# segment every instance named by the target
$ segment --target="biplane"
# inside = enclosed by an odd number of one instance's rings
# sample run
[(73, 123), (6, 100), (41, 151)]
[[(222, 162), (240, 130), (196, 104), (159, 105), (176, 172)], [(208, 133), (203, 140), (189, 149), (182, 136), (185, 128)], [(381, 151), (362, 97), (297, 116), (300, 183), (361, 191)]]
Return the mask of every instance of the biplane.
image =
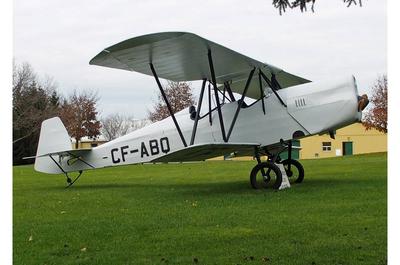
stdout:
[[(334, 137), (334, 130), (360, 120), (362, 111), (368, 103), (366, 96), (359, 96), (355, 79), (352, 75), (339, 81), (314, 82), (287, 72), (271, 64), (256, 60), (194, 34), (183, 32), (163, 32), (136, 37), (121, 42), (103, 50), (91, 60), (89, 64), (137, 72), (153, 76), (170, 113), (168, 118), (91, 149), (72, 149), (69, 135), (61, 120), (57, 117), (45, 120), (42, 124), (34, 168), (38, 171), (53, 174), (65, 174), (68, 185), (72, 185), (85, 170), (132, 164), (201, 161), (206, 159), (233, 153), (237, 156), (253, 156), (257, 162), (250, 174), (250, 183), (253, 188), (266, 188), (278, 189), (282, 183), (282, 172), (286, 174), (292, 182), (301, 183), (304, 177), (304, 170), (301, 164), (292, 158), (292, 140), (316, 134), (329, 133)], [(160, 78), (175, 81), (199, 81), (201, 87), (197, 106), (191, 106), (176, 113), (172, 111), (171, 105), (164, 91)], [(68, 175), (72, 172), (79, 172), (78, 176), (73, 179)], [(282, 152), (287, 152), (287, 159), (281, 159)]]

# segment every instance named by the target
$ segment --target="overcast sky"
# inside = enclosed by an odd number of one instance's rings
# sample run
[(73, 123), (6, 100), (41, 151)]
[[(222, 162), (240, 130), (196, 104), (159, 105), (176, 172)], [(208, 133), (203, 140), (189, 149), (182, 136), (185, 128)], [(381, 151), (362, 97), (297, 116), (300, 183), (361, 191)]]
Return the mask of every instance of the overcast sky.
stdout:
[(99, 1), (87, 0), (83, 1), (25, 0), (14, 0), (14, 56), (17, 62), (29, 62), (40, 76), (49, 75), (55, 79), (61, 92), (66, 95), (75, 89), (96, 89), (100, 97), (99, 108), (103, 115), (117, 112), (123, 114), (133, 115), (137, 118), (144, 118), (156, 98), (157, 86), (151, 76), (103, 67), (88, 65), (89, 60), (103, 49), (128, 38), (150, 33), (165, 31), (185, 31), (192, 32), (263, 62), (271, 63), (291, 73), (304, 77), (313, 81), (352, 74), (357, 77), (360, 93), (366, 93), (378, 75), (386, 73), (386, 0), (363, 0), (363, 7), (346, 8), (342, 0), (317, 1), (314, 12), (302, 13), (297, 10), (292, 10), (280, 16), (278, 11), (271, 5), (272, 0), (250, 1), (239, 0), (223, 1), (212, 0), (194, 1), (170, 1), (130, 0)]

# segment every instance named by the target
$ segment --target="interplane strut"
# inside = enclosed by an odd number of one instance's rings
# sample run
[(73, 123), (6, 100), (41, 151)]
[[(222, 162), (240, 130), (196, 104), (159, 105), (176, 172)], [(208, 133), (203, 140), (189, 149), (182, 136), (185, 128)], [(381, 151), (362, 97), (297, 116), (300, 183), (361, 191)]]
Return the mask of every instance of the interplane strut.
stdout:
[[(224, 83), (224, 91), (223, 93), (218, 89), (213, 61), (212, 53), (210, 48), (207, 53), (211, 80), (204, 78), (202, 84), (199, 100), (197, 108), (190, 141), (189, 146), (194, 144), (198, 123), (200, 116), (201, 107), (203, 100), (206, 83), (208, 80), (209, 84), (208, 87), (209, 123), (212, 125), (211, 93), (211, 86), (213, 87), (215, 99), (217, 107), (216, 106), (220, 125), (222, 138), (224, 142), (228, 142), (232, 133), (239, 114), (245, 103), (244, 102), (248, 89), (252, 81), (253, 76), (256, 70), (256, 66), (251, 70), (248, 77), (240, 99), (238, 100), (238, 104), (233, 118), (227, 133), (226, 132), (221, 107), (222, 105), (220, 101), (218, 93), (223, 94), (223, 102), (224, 104), (225, 98), (232, 102), (236, 101), (228, 81)], [(260, 93), (260, 97), (262, 101), (262, 108), (264, 115), (265, 113), (264, 96), (262, 84), (262, 78), (267, 83), (282, 105), (286, 107), (286, 105), (276, 91), (281, 88), (273, 72), (270, 80), (258, 67), (258, 77)], [(156, 81), (176, 128), (184, 146), (188, 146), (173, 111), (169, 101), (160, 82), (156, 71), (152, 62), (150, 64), (150, 68)], [(226, 97), (225, 92), (228, 94), (229, 98)]]

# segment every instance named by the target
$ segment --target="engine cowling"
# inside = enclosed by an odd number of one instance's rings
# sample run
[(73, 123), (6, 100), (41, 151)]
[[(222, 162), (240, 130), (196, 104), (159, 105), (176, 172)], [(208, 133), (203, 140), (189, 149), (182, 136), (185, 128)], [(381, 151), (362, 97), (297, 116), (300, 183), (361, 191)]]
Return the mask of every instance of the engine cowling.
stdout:
[(364, 96), (361, 103), (359, 98), (355, 78), (352, 77), (332, 82), (314, 82), (289, 88), (287, 89), (286, 98), (288, 113), (306, 129), (311, 134), (315, 134), (325, 132), (342, 127), (361, 120), (361, 112), (365, 107), (366, 101)]

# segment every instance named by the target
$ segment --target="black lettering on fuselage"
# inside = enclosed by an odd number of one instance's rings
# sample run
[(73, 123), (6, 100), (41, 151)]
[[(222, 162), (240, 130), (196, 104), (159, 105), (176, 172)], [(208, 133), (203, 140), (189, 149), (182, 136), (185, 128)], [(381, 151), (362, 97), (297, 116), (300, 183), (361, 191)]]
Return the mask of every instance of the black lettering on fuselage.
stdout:
[(148, 152), (144, 143), (143, 141), (141, 144), (141, 157), (143, 158), (144, 155), (149, 156)]
[(161, 151), (164, 153), (168, 153), (170, 150), (169, 141), (167, 137), (164, 137), (160, 139)]
[(156, 140), (150, 140), (149, 143), (151, 154), (151, 155), (155, 155), (159, 154), (159, 150), (158, 141)]
[(117, 160), (115, 157), (115, 152), (119, 151), (118, 150), (118, 148), (113, 148), (115, 149), (111, 149), (111, 155), (113, 164), (114, 163), (120, 163), (120, 159), (118, 158)]
[(130, 148), (129, 147), (129, 146), (122, 146), (121, 149), (121, 156), (124, 163), (125, 161), (125, 155), (129, 154), (127, 153), (129, 152), (123, 150)]
[[(149, 140), (149, 146), (148, 146), (151, 150), (147, 149), (145, 142), (141, 142), (141, 149), (140, 147), (141, 158), (150, 156), (157, 155), (161, 152), (166, 154), (170, 151), (170, 147), (168, 137), (164, 137), (159, 140), (155, 139)], [(112, 161), (114, 164), (124, 162), (126, 162), (126, 158), (129, 153), (133, 154), (139, 151), (138, 149), (134, 149), (130, 150), (128, 145), (117, 148), (115, 148), (111, 149), (111, 155)], [(120, 151), (120, 155), (119, 157), (119, 153)]]

